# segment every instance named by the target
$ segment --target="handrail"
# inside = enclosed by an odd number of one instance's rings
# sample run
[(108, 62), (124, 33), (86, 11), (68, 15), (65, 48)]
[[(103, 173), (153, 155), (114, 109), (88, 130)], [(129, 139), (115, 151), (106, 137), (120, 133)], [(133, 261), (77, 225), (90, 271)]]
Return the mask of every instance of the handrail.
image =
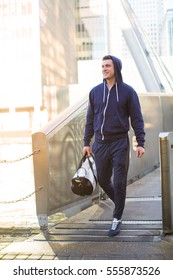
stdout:
[(64, 125), (65, 124), (71, 119), (76, 111), (81, 110), (85, 107), (88, 102), (88, 94), (87, 94), (77, 102), (71, 106), (67, 107), (64, 111), (57, 115), (54, 119), (50, 121), (46, 124), (40, 129), (40, 132), (44, 132), (46, 135), (51, 134), (51, 132), (55, 130), (57, 128), (62, 124)]

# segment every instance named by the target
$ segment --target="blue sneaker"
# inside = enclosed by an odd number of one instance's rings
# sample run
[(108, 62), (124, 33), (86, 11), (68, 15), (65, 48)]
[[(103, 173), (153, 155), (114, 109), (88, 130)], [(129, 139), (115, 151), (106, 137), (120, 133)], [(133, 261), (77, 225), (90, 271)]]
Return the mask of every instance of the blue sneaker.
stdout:
[(114, 218), (111, 225), (109, 232), (109, 237), (112, 237), (116, 235), (120, 232), (120, 228), (121, 228), (122, 221), (115, 218)]

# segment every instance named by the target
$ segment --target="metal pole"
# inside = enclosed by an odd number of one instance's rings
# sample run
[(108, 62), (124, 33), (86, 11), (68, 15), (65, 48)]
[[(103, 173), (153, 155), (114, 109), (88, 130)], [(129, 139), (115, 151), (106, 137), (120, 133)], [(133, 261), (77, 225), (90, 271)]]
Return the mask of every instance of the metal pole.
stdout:
[(35, 184), (36, 205), (36, 210), (39, 224), (41, 229), (45, 230), (48, 226), (48, 176), (49, 172), (48, 172), (47, 151), (46, 135), (42, 132), (37, 132), (32, 135), (32, 142), (33, 150), (40, 150), (40, 151), (37, 155), (33, 157), (34, 174)]
[(161, 133), (159, 134), (160, 142), (160, 152), (161, 172), (161, 181), (162, 201), (162, 213), (163, 229), (163, 233), (169, 233), (173, 232), (173, 132), (164, 132), (166, 133)]

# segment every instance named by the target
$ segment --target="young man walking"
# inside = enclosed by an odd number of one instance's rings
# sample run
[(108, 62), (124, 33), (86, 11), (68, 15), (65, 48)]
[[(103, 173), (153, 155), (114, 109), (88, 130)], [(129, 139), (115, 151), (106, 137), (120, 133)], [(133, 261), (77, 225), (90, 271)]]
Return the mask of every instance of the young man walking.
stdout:
[[(103, 82), (92, 89), (89, 95), (89, 101), (84, 136), (84, 144), (83, 153), (89, 156), (93, 151), (95, 158), (99, 185), (114, 203), (115, 207), (113, 213), (113, 220), (109, 232), (109, 236), (113, 236), (118, 234), (120, 230), (122, 221), (122, 216), (125, 204), (127, 180), (127, 176), (129, 165), (129, 141), (128, 132), (130, 128), (130, 122), (134, 131), (138, 145), (137, 144), (136, 155), (140, 159), (144, 154), (145, 150), (144, 149), (145, 135), (143, 118), (139, 101), (137, 94), (133, 88), (123, 82), (121, 71), (122, 67), (121, 60), (111, 55), (108, 55), (102, 58), (102, 66)], [(95, 137), (93, 146), (91, 150), (90, 143), (93, 136)], [(113, 181), (111, 179), (113, 174)]]

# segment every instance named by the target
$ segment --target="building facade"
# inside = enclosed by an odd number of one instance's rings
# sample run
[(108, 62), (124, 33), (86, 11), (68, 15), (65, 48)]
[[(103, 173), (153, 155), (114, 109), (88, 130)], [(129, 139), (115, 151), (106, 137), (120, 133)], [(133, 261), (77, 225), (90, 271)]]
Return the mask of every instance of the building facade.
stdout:
[[(120, 57), (123, 61), (127, 82), (134, 81), (135, 86), (138, 79), (140, 92), (146, 90), (130, 53), (119, 26), (117, 14), (118, 13), (117, 4), (123, 1), (106, 0), (0, 0), (0, 73), (1, 77), (0, 90), (0, 126), (1, 130), (20, 129), (32, 128), (34, 123), (36, 127), (54, 118), (57, 114), (65, 109), (70, 104), (69, 95), (69, 85), (80, 85), (79, 93), (87, 91), (90, 85), (102, 79), (101, 74), (101, 65), (100, 61), (103, 55), (110, 53)], [(165, 55), (172, 55), (173, 51), (173, 30), (172, 9), (168, 10), (163, 25), (163, 0), (129, 0), (130, 3), (139, 21), (144, 28), (156, 51)], [(79, 94), (74, 86), (74, 96)], [(159, 43), (161, 38), (163, 43)]]
[(78, 60), (91, 60), (100, 59), (106, 52), (107, 54), (109, 49), (108, 36), (108, 28), (107, 0), (76, 0), (76, 25), (77, 47), (77, 52)]
[(156, 52), (160, 55), (161, 50), (160, 49), (161, 41), (160, 34), (163, 22), (164, 14), (164, 0), (128, 0), (143, 30), (146, 34), (150, 40)]
[(75, 0), (67, 1), (69, 0), (40, 0), (40, 38), (41, 60), (42, 84), (42, 88), (43, 106), (50, 109), (47, 110), (49, 115), (48, 118), (49, 120), (69, 106), (69, 98), (68, 85), (77, 82), (77, 74), (76, 51), (75, 17)]
[(20, 129), (32, 129), (33, 123), (37, 126), (50, 120), (69, 105), (68, 86), (71, 83), (76, 83), (77, 79), (75, 22), (75, 0), (50, 0), (0, 0), (0, 73), (1, 77), (0, 90), (0, 109), (1, 119), (0, 124), (1, 130)]
[(162, 28), (161, 33), (161, 55), (164, 56), (173, 56), (173, 9), (168, 9), (166, 12)]

